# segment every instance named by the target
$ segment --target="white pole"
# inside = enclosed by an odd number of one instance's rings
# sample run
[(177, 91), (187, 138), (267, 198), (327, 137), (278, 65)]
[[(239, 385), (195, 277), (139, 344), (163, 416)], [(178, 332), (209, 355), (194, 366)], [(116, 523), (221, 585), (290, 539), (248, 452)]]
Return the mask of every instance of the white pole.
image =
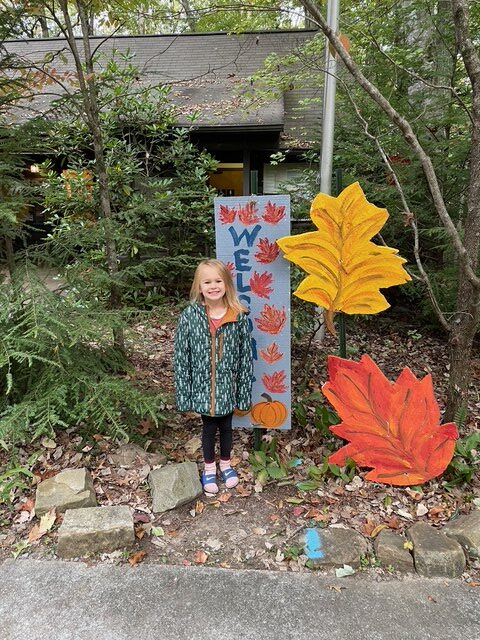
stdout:
[[(322, 141), (320, 171), (320, 192), (331, 195), (333, 160), (334, 131), (335, 121), (336, 74), (337, 66), (336, 56), (331, 54), (329, 42), (325, 37), (325, 73), (323, 103), (322, 126)], [(337, 34), (338, 29), (340, 6), (340, 0), (328, 0), (327, 13), (327, 25)], [(320, 343), (323, 339), (325, 334), (324, 315), (323, 309), (318, 307), (318, 316), (322, 323), (320, 328), (315, 337)]]
[[(320, 191), (329, 195), (331, 194), (333, 148), (334, 138), (335, 114), (336, 79), (337, 63), (336, 56), (331, 53), (328, 40), (326, 38), (325, 53), (325, 77), (323, 103), (322, 134), (322, 142), (320, 172)], [(338, 29), (340, 6), (340, 0), (328, 0), (327, 15), (327, 25), (336, 33)]]

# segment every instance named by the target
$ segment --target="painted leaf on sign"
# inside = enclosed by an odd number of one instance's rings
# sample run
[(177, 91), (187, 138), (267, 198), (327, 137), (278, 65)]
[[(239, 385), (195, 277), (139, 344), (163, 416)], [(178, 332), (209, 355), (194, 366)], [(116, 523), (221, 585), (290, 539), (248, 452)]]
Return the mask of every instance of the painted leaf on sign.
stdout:
[(452, 459), (458, 432), (455, 423), (440, 425), (440, 411), (435, 399), (430, 374), (420, 380), (406, 367), (394, 383), (388, 381), (376, 364), (365, 354), (358, 363), (333, 356), (328, 357), (329, 381), (323, 386), (322, 391), (342, 419), (341, 423), (329, 429), (350, 443), (329, 457), (329, 463), (343, 465), (347, 458), (352, 458), (359, 466), (372, 467), (365, 479), (376, 482), (401, 486), (421, 484), (441, 474)]
[(259, 273), (255, 270), (249, 282), (250, 286), (251, 292), (255, 295), (260, 298), (269, 298), (273, 291), (272, 282), (273, 278), (271, 273), (267, 272)]
[(275, 242), (270, 242), (268, 238), (261, 238), (258, 242), (257, 247), (258, 251), (255, 254), (255, 258), (259, 263), (266, 264), (273, 262), (277, 258), (279, 254), (279, 248)]
[(390, 306), (378, 289), (406, 283), (411, 278), (402, 265), (407, 261), (397, 255), (397, 249), (373, 244), (370, 239), (379, 232), (388, 218), (388, 211), (368, 202), (358, 182), (348, 186), (337, 198), (322, 194), (317, 195), (311, 206), (310, 216), (318, 230), (294, 236), (288, 236), (277, 240), (285, 258), (299, 266), (310, 275), (301, 282), (294, 294), (300, 298), (325, 308), (327, 327), (334, 334), (333, 313), (341, 311), (348, 314), (376, 314)]
[(272, 364), (282, 359), (284, 354), (279, 351), (277, 343), (274, 342), (264, 349), (260, 351), (260, 355), (263, 360), (269, 364)]

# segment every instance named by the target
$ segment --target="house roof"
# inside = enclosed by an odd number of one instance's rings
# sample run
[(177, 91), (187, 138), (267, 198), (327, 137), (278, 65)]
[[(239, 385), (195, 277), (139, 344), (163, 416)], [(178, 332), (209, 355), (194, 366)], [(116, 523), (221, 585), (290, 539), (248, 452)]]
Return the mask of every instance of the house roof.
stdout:
[[(178, 124), (192, 124), (191, 113), (199, 114), (192, 125), (200, 130), (276, 131), (282, 132), (283, 146), (309, 146), (308, 140), (313, 138), (319, 123), (319, 109), (317, 104), (301, 109), (302, 100), (310, 99), (318, 92), (318, 88), (293, 87), (276, 93), (268, 99), (255, 99), (255, 87), (244, 81), (260, 69), (269, 54), (288, 55), (316, 36), (316, 31), (299, 30), (243, 33), (239, 34), (215, 33), (198, 33), (177, 35), (94, 37), (90, 39), (92, 48), (110, 58), (113, 52), (133, 54), (133, 62), (140, 70), (142, 84), (156, 84), (167, 83), (172, 85), (172, 98), (179, 110)], [(5, 50), (42, 66), (52, 53), (55, 57), (47, 64), (59, 73), (74, 71), (73, 61), (64, 39), (13, 40), (4, 42)], [(31, 116), (35, 112), (46, 113), (58, 90), (48, 86), (30, 104)], [(102, 55), (97, 63), (102, 66)]]

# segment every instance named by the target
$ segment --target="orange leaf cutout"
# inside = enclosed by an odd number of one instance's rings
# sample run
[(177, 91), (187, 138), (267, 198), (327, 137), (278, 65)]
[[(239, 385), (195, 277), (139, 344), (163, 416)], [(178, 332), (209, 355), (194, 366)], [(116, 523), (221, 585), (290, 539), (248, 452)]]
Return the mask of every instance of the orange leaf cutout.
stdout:
[(274, 289), (270, 286), (272, 283), (273, 277), (271, 273), (267, 272), (260, 274), (255, 271), (249, 282), (250, 284), (251, 292), (258, 297), (265, 298), (269, 298)]
[(266, 390), (272, 393), (284, 393), (286, 390), (285, 380), (286, 376), (284, 370), (275, 372), (271, 375), (264, 374), (262, 377), (262, 381)]
[(273, 262), (277, 258), (279, 254), (279, 249), (278, 245), (274, 242), (270, 242), (268, 238), (263, 238), (258, 240), (257, 247), (258, 251), (255, 255), (255, 258), (259, 263), (266, 264)]
[(440, 413), (433, 391), (431, 376), (418, 380), (408, 368), (403, 369), (396, 382), (390, 383), (370, 357), (364, 355), (358, 363), (333, 356), (328, 357), (329, 381), (321, 389), (343, 421), (338, 425), (330, 427), (330, 431), (350, 442), (328, 458), (328, 462), (343, 465), (349, 456), (359, 465), (373, 468), (366, 476), (367, 480), (400, 486), (421, 484), (441, 474), (452, 459), (458, 432), (455, 423), (440, 425)]
[(274, 342), (265, 349), (260, 351), (260, 355), (264, 361), (268, 363), (268, 364), (272, 364), (281, 359), (282, 359), (283, 355), (278, 349), (278, 345)]
[(286, 322), (286, 313), (284, 307), (282, 310), (276, 309), (275, 305), (271, 305), (265, 304), (260, 314), (260, 317), (255, 318), (255, 322), (259, 330), (263, 332), (275, 335), (281, 332)]

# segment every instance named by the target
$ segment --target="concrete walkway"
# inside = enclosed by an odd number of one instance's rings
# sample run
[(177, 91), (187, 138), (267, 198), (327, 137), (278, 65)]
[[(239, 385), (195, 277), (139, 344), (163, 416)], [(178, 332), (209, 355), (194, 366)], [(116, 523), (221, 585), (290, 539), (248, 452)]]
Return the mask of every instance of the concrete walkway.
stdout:
[(217, 640), (448, 640), (452, 638), (475, 640), (480, 639), (480, 588), (470, 588), (458, 581), (415, 578), (377, 582), (371, 577), (356, 576), (342, 579), (313, 573), (296, 574), (292, 573), (221, 570), (207, 568), (142, 565), (137, 567), (101, 565), (89, 567), (81, 562), (6, 560), (0, 567), (0, 640), (100, 640), (190, 640), (194, 639)]

